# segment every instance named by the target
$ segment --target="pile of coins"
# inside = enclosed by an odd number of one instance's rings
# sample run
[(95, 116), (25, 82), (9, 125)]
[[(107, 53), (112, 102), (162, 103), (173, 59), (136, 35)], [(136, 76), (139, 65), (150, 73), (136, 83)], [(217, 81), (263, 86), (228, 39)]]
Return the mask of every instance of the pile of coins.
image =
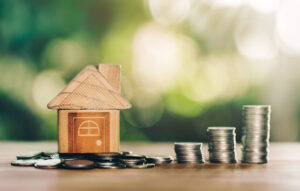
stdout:
[(110, 153), (70, 153), (60, 154), (56, 152), (33, 152), (22, 154), (17, 156), (17, 160), (11, 162), (11, 165), (16, 166), (33, 166), (37, 168), (44, 169), (53, 169), (57, 168), (74, 169), (91, 169), (95, 168), (106, 169), (113, 169), (134, 168), (139, 169), (152, 168), (157, 165), (170, 164), (174, 159), (170, 156), (163, 156), (165, 157), (157, 156), (147, 156), (134, 154), (130, 151), (124, 151), (126, 152)]
[(236, 138), (235, 127), (210, 127), (207, 129), (209, 136), (209, 141), (208, 145), (209, 149), (209, 158), (210, 162), (215, 163), (235, 163), (237, 162), (236, 158), (236, 154), (235, 150), (236, 146)]
[(204, 163), (204, 159), (202, 153), (202, 143), (175, 143), (174, 146), (175, 151), (176, 155), (177, 163)]
[(270, 131), (270, 121), (271, 107), (268, 105), (244, 105), (243, 108), (243, 116), (242, 139), (242, 162), (247, 163), (268, 163), (268, 151)]

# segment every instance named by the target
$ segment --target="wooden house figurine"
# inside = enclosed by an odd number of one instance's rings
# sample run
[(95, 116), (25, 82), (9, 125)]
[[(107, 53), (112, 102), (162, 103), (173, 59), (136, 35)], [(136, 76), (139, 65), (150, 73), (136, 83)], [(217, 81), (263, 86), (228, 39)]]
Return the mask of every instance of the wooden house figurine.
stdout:
[(61, 92), (48, 103), (48, 109), (58, 109), (58, 145), (59, 153), (91, 153), (114, 152), (119, 152), (119, 110), (128, 109), (132, 106), (126, 99), (121, 96), (120, 79), (120, 66), (118, 65), (99, 64), (97, 69), (95, 66), (88, 66), (79, 73)]

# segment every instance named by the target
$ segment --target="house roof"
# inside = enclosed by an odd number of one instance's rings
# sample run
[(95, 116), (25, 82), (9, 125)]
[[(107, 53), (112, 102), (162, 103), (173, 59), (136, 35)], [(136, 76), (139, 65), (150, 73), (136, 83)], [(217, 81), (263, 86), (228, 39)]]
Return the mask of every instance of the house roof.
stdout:
[[(50, 101), (47, 105), (49, 109), (75, 109), (104, 110), (117, 109), (117, 110), (130, 108), (131, 104), (127, 100), (121, 96), (120, 91), (114, 88), (108, 81), (104, 76), (108, 76), (101, 73), (101, 67), (99, 72), (95, 66), (88, 66), (80, 72), (59, 94)], [(107, 66), (102, 68), (107, 68), (108, 64)], [(117, 65), (110, 65), (112, 66), (112, 67)]]

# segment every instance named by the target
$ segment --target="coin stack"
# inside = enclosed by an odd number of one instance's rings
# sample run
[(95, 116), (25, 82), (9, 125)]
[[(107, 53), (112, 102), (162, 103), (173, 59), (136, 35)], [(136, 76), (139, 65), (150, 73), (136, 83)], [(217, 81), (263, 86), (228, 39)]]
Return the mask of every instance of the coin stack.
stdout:
[(235, 127), (210, 127), (207, 129), (209, 136), (209, 144), (208, 142), (209, 150), (209, 158), (210, 162), (215, 163), (236, 163), (236, 154), (235, 150), (236, 146), (236, 138)]
[(113, 153), (93, 153), (89, 154), (89, 155), (88, 159), (95, 162), (95, 167), (103, 169), (119, 169), (127, 167), (120, 161), (120, 159), (122, 156), (122, 154), (117, 152)]
[(177, 163), (204, 163), (204, 159), (202, 153), (202, 143), (175, 143), (174, 146), (175, 151), (177, 160)]
[(270, 121), (271, 107), (268, 105), (244, 105), (243, 108), (243, 116), (242, 139), (242, 162), (247, 163), (268, 163), (268, 151), (270, 131)]

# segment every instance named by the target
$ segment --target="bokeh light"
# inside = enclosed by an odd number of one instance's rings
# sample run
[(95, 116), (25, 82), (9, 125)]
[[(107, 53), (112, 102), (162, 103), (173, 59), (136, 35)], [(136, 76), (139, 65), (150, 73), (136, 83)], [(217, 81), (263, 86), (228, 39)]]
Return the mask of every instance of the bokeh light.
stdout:
[(177, 39), (176, 34), (173, 33), (158, 25), (153, 23), (150, 23), (141, 27), (136, 34), (133, 41), (133, 53), (134, 57), (133, 59), (132, 74), (135, 82), (141, 86), (145, 86), (152, 89), (162, 92), (167, 91), (175, 85), (178, 80), (178, 76), (180, 73), (182, 65), (181, 56)]
[(66, 85), (59, 72), (54, 70), (46, 70), (38, 75), (35, 79), (33, 85), (32, 92), (34, 100), (40, 110), (44, 112), (50, 111), (46, 106), (50, 100), (56, 96), (64, 87)]
[(252, 8), (261, 13), (267, 14), (271, 13), (276, 12), (279, 7), (281, 1), (279, 0), (267, 0), (263, 1), (259, 0), (247, 0), (247, 2)]
[(71, 40), (55, 39), (50, 42), (46, 48), (42, 59), (43, 63), (46, 67), (63, 69), (63, 71), (74, 70), (74, 66), (76, 68), (81, 68), (85, 66), (87, 61), (88, 61), (87, 56), (88, 58), (87, 53), (85, 47), (78, 42)]
[(238, 7), (244, 4), (245, 0), (210, 0), (212, 1), (208, 0), (205, 2), (211, 3), (216, 7)]
[(243, 14), (239, 19), (235, 34), (235, 41), (238, 49), (241, 54), (249, 58), (254, 59), (270, 59), (275, 57), (277, 53), (277, 47), (274, 30), (275, 26), (275, 22), (273, 20), (273, 16), (271, 15), (252, 14), (248, 11)]
[(300, 2), (298, 1), (290, 0), (287, 0), (283, 1), (278, 13), (277, 18), (277, 30), (280, 40), (282, 43), (281, 49), (287, 53), (292, 54), (294, 53), (299, 54), (300, 52), (300, 35), (299, 37), (300, 29), (299, 21), (300, 19), (300, 11), (299, 13), (300, 6)]
[(159, 23), (164, 25), (168, 25), (180, 22), (187, 16), (191, 7), (190, 0), (148, 0), (148, 3), (150, 11), (154, 19)]
[(164, 104), (163, 104), (161, 96), (156, 92), (150, 89), (144, 88), (138, 88), (134, 90), (134, 96), (132, 99), (132, 103), (136, 106), (130, 110), (125, 112), (125, 119), (132, 125), (136, 127), (150, 127), (154, 125), (162, 116), (164, 111)]

